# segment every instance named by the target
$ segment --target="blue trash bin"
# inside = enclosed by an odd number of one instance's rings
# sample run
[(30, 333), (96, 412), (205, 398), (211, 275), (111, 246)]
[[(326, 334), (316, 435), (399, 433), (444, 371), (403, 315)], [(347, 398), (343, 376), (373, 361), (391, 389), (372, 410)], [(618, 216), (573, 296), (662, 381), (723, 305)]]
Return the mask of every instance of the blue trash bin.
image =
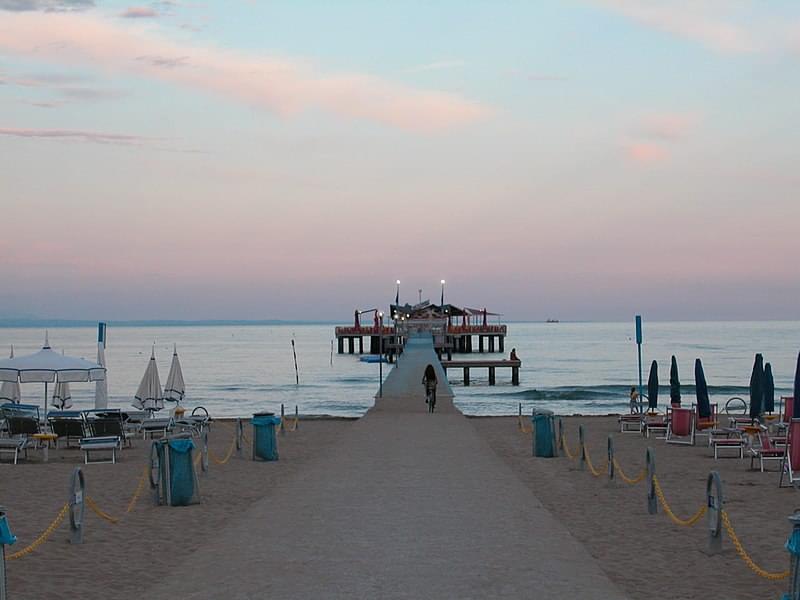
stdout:
[(184, 506), (199, 503), (199, 487), (194, 467), (193, 452), (195, 446), (193, 440), (186, 438), (166, 438), (153, 442), (158, 462), (159, 476), (158, 486), (159, 490), (158, 503), (173, 506)]
[(548, 458), (556, 456), (555, 434), (555, 420), (552, 411), (546, 410), (536, 410), (531, 418), (532, 424), (532, 453), (534, 457), (546, 457)]
[(281, 419), (270, 412), (254, 413), (251, 421), (253, 428), (253, 460), (258, 459), (268, 461), (275, 461), (279, 459), (276, 432), (276, 426), (280, 425)]

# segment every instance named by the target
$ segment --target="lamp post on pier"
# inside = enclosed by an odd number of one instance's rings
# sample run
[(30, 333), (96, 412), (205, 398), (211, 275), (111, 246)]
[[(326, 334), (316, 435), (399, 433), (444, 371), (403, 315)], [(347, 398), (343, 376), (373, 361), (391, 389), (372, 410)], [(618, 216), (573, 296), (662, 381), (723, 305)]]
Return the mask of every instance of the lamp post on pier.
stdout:
[(378, 312), (379, 320), (379, 397), (382, 398), (382, 382), (383, 380), (382, 375), (383, 353), (383, 345), (382, 341), (383, 337), (383, 312)]
[(445, 283), (446, 283), (444, 279), (442, 279), (441, 282), (441, 300), (440, 304), (443, 306), (444, 305), (445, 291)]

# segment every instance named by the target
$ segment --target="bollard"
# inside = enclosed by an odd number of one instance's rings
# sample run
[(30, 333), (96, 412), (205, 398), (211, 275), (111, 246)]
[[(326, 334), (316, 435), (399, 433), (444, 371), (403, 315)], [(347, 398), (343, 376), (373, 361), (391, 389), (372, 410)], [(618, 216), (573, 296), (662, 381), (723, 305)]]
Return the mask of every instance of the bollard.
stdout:
[(279, 429), (282, 436), (285, 436), (286, 432), (285, 423), (285, 410), (283, 402), (281, 405), (281, 417)]
[(297, 404), (295, 407), (295, 419), (296, 419), (294, 427), (295, 430), (299, 429), (299, 408)]
[(70, 543), (75, 544), (82, 544), (83, 538), (83, 525), (85, 509), (84, 499), (85, 495), (85, 481), (83, 473), (80, 467), (76, 467), (73, 471), (70, 482), (69, 508), (70, 524)]
[(711, 471), (708, 476), (706, 488), (707, 500), (707, 516), (709, 531), (709, 540), (708, 553), (712, 555), (722, 552), (722, 526), (723, 494), (721, 478), (717, 471)]
[(610, 434), (608, 435), (607, 448), (608, 472), (608, 487), (616, 487), (615, 472), (615, 465), (613, 436)]
[(655, 453), (652, 447), (648, 447), (646, 451), (647, 478), (648, 482), (648, 490), (647, 494), (648, 506), (648, 514), (657, 514), (657, 506), (658, 502), (655, 490), (655, 484), (654, 480), (655, 476)]
[(521, 419), (522, 413), (522, 406), (521, 401), (518, 405), (518, 417), (520, 417)]
[(0, 600), (7, 600), (8, 596), (7, 587), (7, 581), (5, 559), (5, 545), (13, 545), (16, 541), (16, 537), (11, 533), (4, 508), (0, 506)]
[(202, 433), (201, 461), (201, 470), (203, 473), (207, 473), (209, 468), (208, 437), (208, 431), (204, 429)]
[(584, 438), (584, 426), (580, 424), (579, 429), (579, 435), (580, 455), (579, 470), (584, 471), (586, 467), (586, 458)]
[(241, 458), (242, 454), (243, 442), (242, 444), (244, 431), (243, 428), (243, 423), (241, 418), (236, 418), (236, 447), (237, 457)]
[(561, 417), (558, 420), (558, 450), (564, 450), (564, 438), (563, 423)]
[(787, 518), (792, 525), (792, 532), (785, 545), (790, 554), (790, 564), (789, 593), (783, 596), (783, 600), (800, 600), (800, 510), (796, 509), (793, 515)]

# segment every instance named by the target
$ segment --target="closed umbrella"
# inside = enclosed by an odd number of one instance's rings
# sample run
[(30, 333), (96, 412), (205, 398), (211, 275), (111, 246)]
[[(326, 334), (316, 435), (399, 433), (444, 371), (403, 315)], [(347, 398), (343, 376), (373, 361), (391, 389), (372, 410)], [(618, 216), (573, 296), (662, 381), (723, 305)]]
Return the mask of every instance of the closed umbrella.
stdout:
[(51, 404), (60, 410), (65, 410), (72, 407), (71, 395), (69, 387), (69, 383), (58, 381), (55, 386)]
[[(3, 381), (0, 387), (0, 403), (4, 403), (8, 402), (15, 403), (20, 403), (21, 397), (19, 381), (15, 380), (16, 381)], [(11, 345), (10, 358), (13, 359), (14, 355), (13, 345)]]
[(185, 384), (180, 363), (175, 344), (170, 370), (164, 386), (163, 399), (179, 403), (183, 400), (185, 393)]
[(677, 361), (674, 355), (671, 357), (670, 380), (670, 398), (671, 404), (679, 406), (681, 401), (680, 384)]
[(763, 412), (763, 399), (764, 393), (763, 380), (764, 374), (763, 357), (761, 353), (756, 353), (750, 380), (749, 388), (750, 396), (750, 406), (749, 415), (751, 419), (758, 419)]
[(711, 410), (707, 384), (701, 360), (697, 357), (695, 364), (695, 383), (698, 417), (707, 419), (711, 417)]
[(161, 409), (164, 407), (161, 386), (153, 348), (147, 367), (136, 394), (132, 405), (138, 409), (153, 412)]
[[(95, 409), (106, 409), (108, 406), (108, 398), (107, 377), (100, 381), (96, 382), (95, 393)], [(106, 337), (106, 323), (102, 322), (98, 324), (98, 337), (97, 362), (104, 367), (107, 366), (105, 357)]]
[(764, 369), (764, 381), (763, 385), (764, 393), (764, 403), (763, 408), (764, 412), (772, 413), (774, 412), (775, 398), (774, 379), (771, 364), (766, 362)]
[(11, 382), (18, 381), (22, 383), (33, 382), (40, 382), (45, 384), (44, 392), (45, 418), (47, 414), (48, 384), (60, 382), (83, 382), (100, 380), (105, 378), (105, 368), (98, 364), (83, 359), (63, 355), (53, 351), (46, 336), (44, 347), (39, 351), (30, 355), (12, 358), (0, 361), (0, 381), (6, 381)]
[(793, 415), (800, 416), (800, 352), (798, 356), (795, 375), (794, 381), (793, 392)]
[(657, 360), (652, 360), (648, 381), (648, 407), (650, 411), (655, 411), (657, 407), (658, 393), (659, 382), (658, 379), (658, 369)]

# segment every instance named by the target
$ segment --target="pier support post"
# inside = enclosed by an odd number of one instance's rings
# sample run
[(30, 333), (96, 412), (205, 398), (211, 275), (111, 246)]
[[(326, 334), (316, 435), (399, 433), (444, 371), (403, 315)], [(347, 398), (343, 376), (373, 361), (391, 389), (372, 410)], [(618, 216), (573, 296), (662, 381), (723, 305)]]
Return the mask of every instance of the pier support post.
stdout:
[(359, 354), (363, 354), (364, 352), (364, 350), (363, 337), (361, 336), (358, 337), (359, 347)]
[(484, 348), (484, 336), (479, 334), (478, 338), (479, 344), (479, 353), (484, 353), (485, 349)]
[(495, 336), (491, 335), (489, 337), (488, 335), (489, 347), (489, 352), (494, 354), (495, 350)]
[(470, 369), (469, 367), (465, 367), (463, 368), (464, 374), (464, 386), (469, 386), (470, 384)]
[(496, 381), (496, 371), (495, 367), (489, 367), (489, 385), (495, 385)]
[(344, 352), (344, 338), (340, 336), (337, 340), (338, 350), (338, 354), (343, 354)]
[(502, 335), (498, 337), (499, 347), (499, 352), (504, 353), (504, 335), (503, 337)]
[(519, 367), (514, 366), (516, 367), (512, 367), (512, 385), (518, 386), (519, 384)]
[(354, 350), (355, 344), (354, 337), (348, 337), (348, 353), (350, 354), (354, 354)]

